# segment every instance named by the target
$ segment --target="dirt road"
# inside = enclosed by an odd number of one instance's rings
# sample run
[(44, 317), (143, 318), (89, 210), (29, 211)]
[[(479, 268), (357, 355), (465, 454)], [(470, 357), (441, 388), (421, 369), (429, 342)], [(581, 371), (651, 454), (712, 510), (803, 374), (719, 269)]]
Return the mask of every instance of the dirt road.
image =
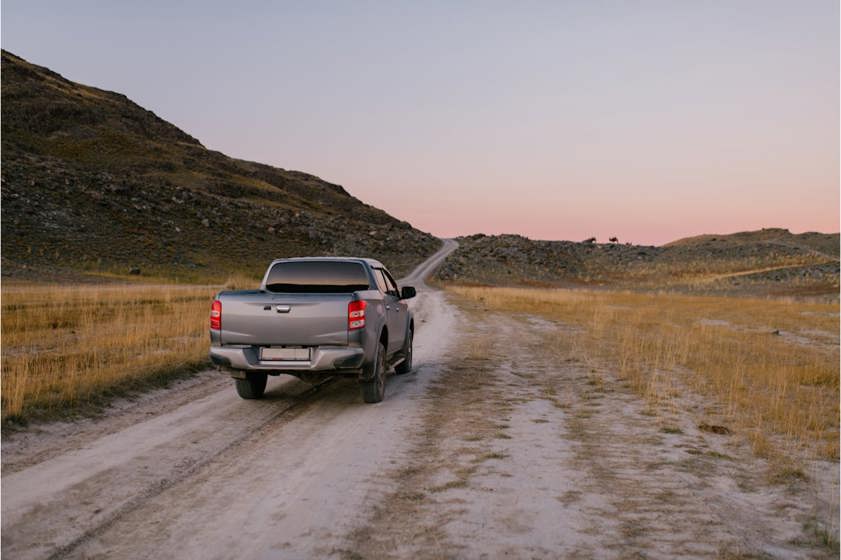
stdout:
[(386, 402), (376, 405), (362, 404), (356, 383), (343, 379), (315, 388), (289, 377), (271, 379), (264, 401), (242, 401), (236, 395), (229, 379), (214, 371), (127, 405), (104, 419), (45, 427), (39, 433), (17, 434), (3, 441), (2, 552), (10, 558), (83, 557), (205, 557), (242, 558), (269, 554), (275, 549), (281, 557), (314, 556), (335, 546), (344, 529), (350, 530), (384, 491), (377, 474), (398, 461), (430, 380), (434, 378), (454, 333), (454, 314), (440, 292), (427, 289), (422, 280), (457, 244), (448, 240), (441, 250), (402, 282), (418, 286), (420, 294), (411, 303), (416, 313), (415, 374), (388, 378)]
[(383, 404), (363, 405), (355, 382), (340, 380), (314, 388), (291, 378), (271, 379), (265, 401), (240, 401), (228, 378), (209, 371), (166, 391), (150, 393), (100, 419), (48, 426), (8, 438), (3, 442), (2, 551), (9, 558), (404, 558), (711, 557), (732, 556), (823, 557), (831, 554), (809, 530), (818, 503), (795, 484), (768, 485), (763, 466), (737, 438), (699, 432), (694, 414), (709, 414), (703, 403), (688, 400), (675, 410), (653, 412), (621, 381), (587, 364), (570, 362), (551, 344), (560, 327), (538, 319), (494, 314), (425, 287), (422, 280), (455, 245), (451, 242), (404, 281), (417, 285), (415, 374), (389, 378)]

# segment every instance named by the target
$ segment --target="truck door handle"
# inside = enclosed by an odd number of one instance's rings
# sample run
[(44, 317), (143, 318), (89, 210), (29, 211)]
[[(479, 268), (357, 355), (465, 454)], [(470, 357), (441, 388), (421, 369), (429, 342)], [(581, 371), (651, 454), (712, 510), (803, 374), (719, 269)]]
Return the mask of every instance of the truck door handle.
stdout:
[(279, 313), (287, 313), (291, 310), (291, 306), (289, 305), (277, 305), (275, 310)]
[(386, 305), (385, 308), (386, 310), (390, 310), (391, 309), (390, 306)]

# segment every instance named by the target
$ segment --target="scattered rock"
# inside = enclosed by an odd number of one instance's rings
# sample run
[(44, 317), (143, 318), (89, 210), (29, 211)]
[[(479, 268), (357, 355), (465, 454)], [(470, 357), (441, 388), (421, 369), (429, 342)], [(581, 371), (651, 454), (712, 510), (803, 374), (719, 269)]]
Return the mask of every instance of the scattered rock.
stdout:
[(732, 433), (730, 429), (724, 426), (719, 425), (715, 425), (703, 423), (698, 426), (699, 430), (710, 433), (721, 435), (728, 435)]

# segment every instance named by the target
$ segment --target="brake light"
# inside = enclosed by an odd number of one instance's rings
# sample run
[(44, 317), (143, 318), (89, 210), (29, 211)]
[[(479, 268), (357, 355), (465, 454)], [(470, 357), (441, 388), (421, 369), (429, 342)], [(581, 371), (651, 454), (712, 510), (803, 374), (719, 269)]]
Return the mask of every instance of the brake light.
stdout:
[(221, 330), (222, 305), (220, 300), (214, 300), (211, 307), (210, 318), (210, 329), (215, 330)]
[(349, 302), (348, 307), (348, 330), (354, 330), (366, 327), (365, 326), (365, 310), (367, 306), (367, 301), (358, 300)]

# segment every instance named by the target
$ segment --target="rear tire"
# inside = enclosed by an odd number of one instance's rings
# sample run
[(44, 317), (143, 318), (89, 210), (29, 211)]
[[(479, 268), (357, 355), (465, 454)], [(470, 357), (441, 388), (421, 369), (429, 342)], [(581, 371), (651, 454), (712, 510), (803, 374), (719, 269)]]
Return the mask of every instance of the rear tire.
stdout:
[(384, 399), (385, 379), (385, 356), (386, 350), (382, 343), (378, 343), (377, 350), (377, 354), (372, 364), (365, 368), (370, 368), (374, 371), (368, 371), (364, 373), (371, 375), (370, 381), (361, 381), (361, 391), (364, 402), (369, 403), (376, 403), (380, 402)]
[(261, 373), (248, 372), (245, 379), (235, 379), (236, 390), (239, 396), (244, 399), (258, 399), (262, 397), (265, 391), (267, 380), (267, 374)]
[(402, 375), (411, 372), (412, 368), (413, 342), (413, 330), (409, 330), (405, 346), (403, 350), (404, 360), (395, 366), (395, 374)]

